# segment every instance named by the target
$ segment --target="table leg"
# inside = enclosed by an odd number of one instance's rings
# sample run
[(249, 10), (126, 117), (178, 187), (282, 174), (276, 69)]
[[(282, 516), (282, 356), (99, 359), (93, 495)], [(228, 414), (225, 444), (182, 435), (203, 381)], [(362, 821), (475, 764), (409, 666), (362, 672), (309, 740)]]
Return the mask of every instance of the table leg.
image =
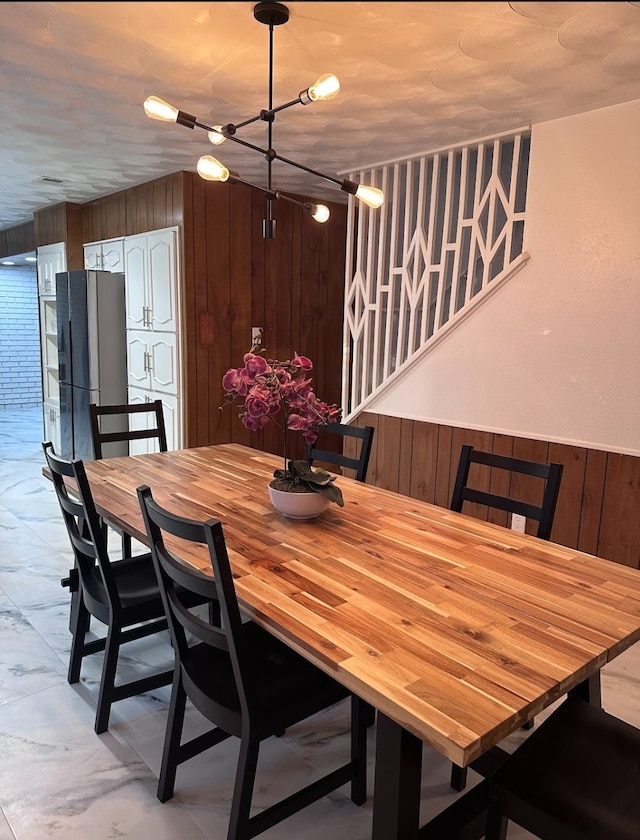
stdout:
[(601, 708), (601, 672), (599, 671), (579, 684), (568, 692), (569, 696), (577, 696), (589, 703)]
[(417, 840), (419, 833), (421, 777), (422, 767), (422, 741), (379, 711), (377, 721), (372, 840)]

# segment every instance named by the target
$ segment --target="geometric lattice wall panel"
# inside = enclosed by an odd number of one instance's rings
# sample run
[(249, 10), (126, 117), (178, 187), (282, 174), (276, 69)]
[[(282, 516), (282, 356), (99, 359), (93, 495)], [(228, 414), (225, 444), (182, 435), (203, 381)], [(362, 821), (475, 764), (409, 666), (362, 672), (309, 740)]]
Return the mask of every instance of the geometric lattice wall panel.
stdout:
[(350, 205), (347, 266), (355, 267), (346, 281), (343, 416), (346, 422), (364, 408), (368, 401), (422, 354), (527, 259), (523, 247), (530, 137), (529, 132), (523, 131), (490, 140), (361, 172), (357, 180), (383, 188), (386, 202), (376, 211), (360, 205), (358, 217)]

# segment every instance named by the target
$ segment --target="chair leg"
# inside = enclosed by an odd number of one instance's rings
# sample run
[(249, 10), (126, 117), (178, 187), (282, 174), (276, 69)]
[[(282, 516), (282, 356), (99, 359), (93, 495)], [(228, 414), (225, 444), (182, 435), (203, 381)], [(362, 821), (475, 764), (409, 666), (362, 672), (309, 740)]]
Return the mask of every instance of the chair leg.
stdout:
[(157, 797), (162, 803), (173, 797), (177, 768), (180, 762), (179, 756), (186, 702), (186, 693), (183, 686), (179, 665), (174, 673), (169, 710), (166, 728), (161, 767), (157, 791)]
[(364, 714), (365, 718), (365, 726), (369, 727), (374, 725), (376, 717), (376, 711), (375, 707), (363, 701)]
[(351, 760), (354, 766), (354, 775), (351, 781), (351, 800), (357, 805), (363, 805), (367, 798), (367, 731), (370, 714), (373, 709), (369, 704), (352, 695), (351, 700)]
[(67, 677), (68, 683), (73, 684), (79, 682), (86, 634), (89, 630), (91, 616), (84, 603), (81, 586), (71, 593), (70, 628), (72, 635), (69, 664)]
[(128, 533), (124, 532), (122, 534), (122, 558), (130, 557), (132, 552), (132, 544), (131, 537)]
[(108, 729), (111, 706), (113, 702), (113, 690), (115, 683), (117, 664), (120, 646), (121, 628), (112, 622), (109, 627), (105, 645), (103, 667), (98, 698), (95, 725), (96, 734), (101, 734)]
[(249, 821), (260, 743), (259, 739), (252, 736), (243, 736), (241, 740), (230, 818), (227, 840), (248, 840), (252, 836), (249, 829)]
[(485, 840), (507, 840), (508, 823), (508, 819), (504, 816), (500, 796), (493, 791), (489, 798), (485, 831)]
[(467, 781), (467, 767), (461, 767), (454, 763), (451, 768), (450, 786), (457, 791), (461, 791), (465, 789)]

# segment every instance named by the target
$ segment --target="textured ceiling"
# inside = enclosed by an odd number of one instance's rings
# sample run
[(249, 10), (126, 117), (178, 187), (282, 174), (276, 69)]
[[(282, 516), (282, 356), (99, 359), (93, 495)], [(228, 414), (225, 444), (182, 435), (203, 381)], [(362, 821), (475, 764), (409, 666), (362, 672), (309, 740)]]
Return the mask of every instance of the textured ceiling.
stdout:
[[(331, 101), (292, 107), (277, 115), (273, 128), (273, 146), (279, 154), (333, 176), (547, 120), (640, 98), (640, 2), (290, 2), (290, 21), (275, 28), (274, 106), (290, 101), (324, 72), (335, 72), (342, 84), (341, 94)], [(182, 169), (193, 171), (201, 154), (214, 154), (248, 181), (264, 185), (267, 167), (263, 155), (228, 142), (215, 150), (202, 130), (148, 120), (141, 105), (153, 93), (208, 124), (242, 122), (267, 107), (269, 29), (253, 18), (253, 2), (196, 3), (78, 2), (47, 3), (3, 2), (0, 6), (0, 229), (29, 221), (36, 210), (64, 201), (81, 203)], [(347, 198), (334, 186), (276, 161), (273, 166), (273, 187), (339, 202)], [(241, 138), (263, 148), (267, 146), (267, 123), (259, 121), (238, 132)]]

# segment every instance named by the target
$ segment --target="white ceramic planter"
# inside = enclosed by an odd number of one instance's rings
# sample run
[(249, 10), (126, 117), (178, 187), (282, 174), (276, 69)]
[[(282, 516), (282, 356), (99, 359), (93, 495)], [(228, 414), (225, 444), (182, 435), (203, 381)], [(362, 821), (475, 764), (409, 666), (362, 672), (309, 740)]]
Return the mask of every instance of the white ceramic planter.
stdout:
[(274, 489), (269, 484), (268, 489), (270, 498), (273, 505), (283, 516), (294, 519), (308, 519), (316, 517), (326, 509), (330, 503), (329, 499), (322, 494), (312, 491), (305, 493), (294, 493)]

